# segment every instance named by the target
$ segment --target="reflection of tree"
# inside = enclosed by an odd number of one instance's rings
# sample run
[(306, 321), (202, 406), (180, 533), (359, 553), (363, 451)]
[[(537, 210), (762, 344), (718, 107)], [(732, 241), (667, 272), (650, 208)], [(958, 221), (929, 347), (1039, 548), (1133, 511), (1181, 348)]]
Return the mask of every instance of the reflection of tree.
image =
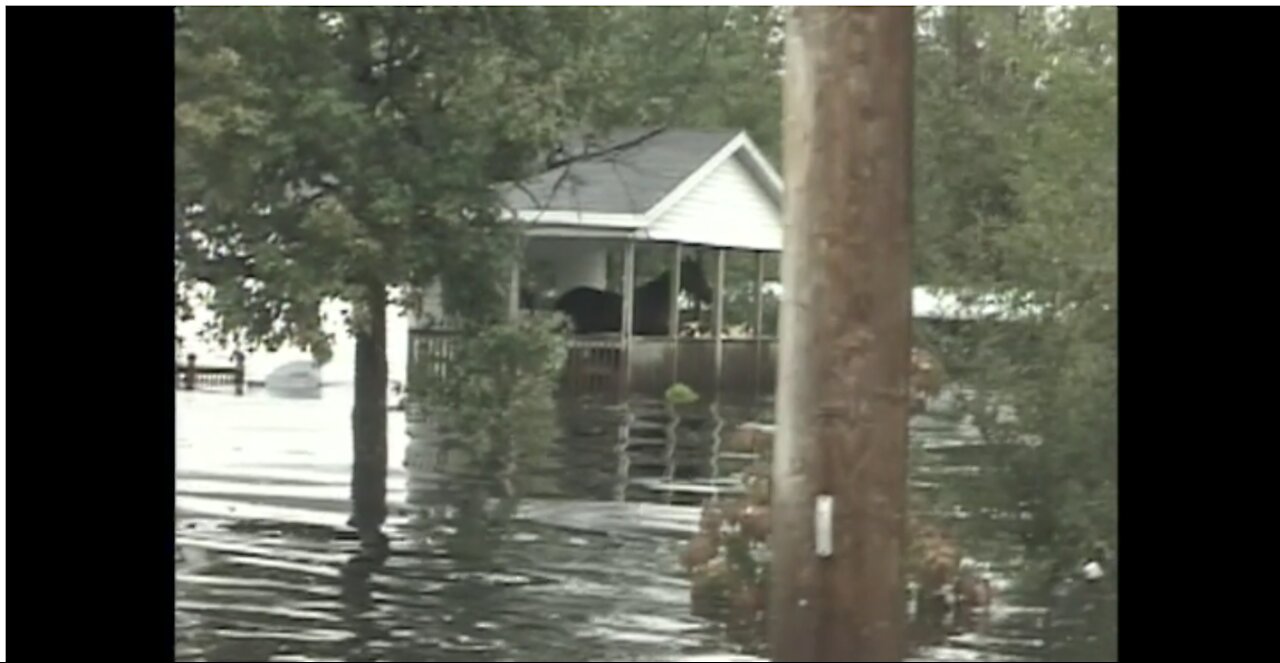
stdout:
[(1048, 633), (1048, 650), (1055, 660), (1090, 661), (1117, 661), (1117, 597), (1116, 586), (1107, 580), (1092, 582), (1071, 579), (1061, 584), (1055, 591), (1055, 596), (1051, 603)]
[[(664, 407), (667, 417), (667, 423), (664, 429), (666, 444), (664, 448), (664, 469), (663, 480), (669, 487), (675, 479), (676, 469), (676, 452), (679, 441), (679, 425), (682, 419), (676, 406), (670, 402), (665, 402)], [(669, 504), (674, 501), (674, 492), (669, 488), (663, 494)]]
[(709, 458), (709, 478), (714, 484), (720, 477), (720, 461), (722, 436), (725, 426), (725, 420), (721, 415), (719, 401), (714, 401), (709, 404), (709, 412), (714, 425), (711, 434), (712, 445)]
[[(409, 466), (409, 502), (416, 510), (415, 527), (446, 533), (442, 542), (451, 555), (466, 559), (485, 557), (497, 548), (510, 520), (516, 512), (523, 487), (524, 461), (529, 455), (514, 452), (519, 441), (475, 440), (445, 426), (421, 426), (413, 429), (408, 452), (413, 459)], [(438, 420), (448, 418), (446, 413), (432, 411), (428, 416)]]
[(630, 409), (623, 404), (621, 411), (621, 419), (617, 426), (617, 442), (614, 449), (617, 461), (615, 480), (613, 486), (613, 500), (619, 502), (625, 502), (627, 488), (631, 480), (630, 434), (634, 416)]
[(350, 558), (340, 570), (340, 582), (342, 613), (355, 638), (343, 651), (352, 660), (377, 660), (377, 652), (371, 651), (371, 643), (390, 640), (388, 629), (377, 622), (376, 615), (379, 608), (372, 595), (371, 577), (374, 572), (382, 568), (388, 556), (386, 547), (375, 545), (364, 549)]

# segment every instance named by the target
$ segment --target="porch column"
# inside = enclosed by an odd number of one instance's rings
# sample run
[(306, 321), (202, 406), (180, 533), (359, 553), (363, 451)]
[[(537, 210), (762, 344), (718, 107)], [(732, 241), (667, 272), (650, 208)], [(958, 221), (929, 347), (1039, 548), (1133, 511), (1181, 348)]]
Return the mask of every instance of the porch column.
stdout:
[(765, 254), (761, 251), (755, 251), (755, 258), (756, 266), (754, 288), (754, 302), (755, 308), (754, 312), (753, 335), (755, 342), (753, 372), (755, 389), (757, 396), (762, 392), (761, 386), (761, 366), (763, 362), (763, 331), (764, 309), (763, 284), (765, 271)]
[(521, 266), (519, 260), (513, 262), (510, 268), (510, 278), (508, 288), (508, 321), (514, 321), (518, 318), (520, 310), (520, 276)]
[(625, 244), (622, 280), (623, 299), (621, 317), (622, 315), (620, 334), (623, 357), (622, 374), (622, 386), (624, 394), (630, 388), (634, 307), (635, 279), (635, 241), (629, 238)]
[(674, 246), (673, 255), (674, 263), (671, 270), (671, 282), (669, 312), (669, 334), (670, 342), (669, 355), (671, 363), (671, 378), (673, 383), (679, 382), (679, 340), (680, 330), (679, 325), (680, 301), (683, 257), (682, 253), (683, 245), (677, 242)]
[(714, 289), (714, 300), (713, 323), (715, 384), (718, 393), (721, 382), (723, 363), (723, 319), (726, 252), (724, 249), (716, 249), (716, 269)]

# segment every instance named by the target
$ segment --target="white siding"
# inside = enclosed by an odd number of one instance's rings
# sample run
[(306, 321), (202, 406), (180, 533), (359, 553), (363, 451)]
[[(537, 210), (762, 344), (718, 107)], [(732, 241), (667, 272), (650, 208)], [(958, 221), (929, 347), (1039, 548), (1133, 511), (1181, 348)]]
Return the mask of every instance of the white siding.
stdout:
[(679, 241), (691, 244), (703, 244), (745, 249), (780, 251), (782, 243), (782, 211), (739, 159), (740, 152), (719, 165), (690, 191), (648, 227), (648, 238), (660, 241)]

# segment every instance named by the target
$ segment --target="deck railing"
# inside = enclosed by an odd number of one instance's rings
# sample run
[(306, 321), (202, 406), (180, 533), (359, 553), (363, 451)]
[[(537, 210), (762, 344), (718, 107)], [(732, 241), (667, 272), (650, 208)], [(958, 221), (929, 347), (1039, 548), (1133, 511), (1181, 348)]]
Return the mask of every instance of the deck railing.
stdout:
[[(724, 392), (764, 395), (772, 392), (776, 378), (777, 343), (775, 338), (749, 339), (722, 339), (723, 361), (720, 376), (715, 375), (715, 340), (706, 338), (633, 337), (629, 357), (622, 340), (614, 334), (600, 335), (579, 335), (569, 338), (567, 356), (561, 380), (561, 394), (620, 394), (624, 391), (660, 395), (673, 383), (681, 382), (701, 393)], [(411, 331), (410, 349), (410, 390), (421, 391), (424, 386), (416, 381), (444, 379), (447, 375), (459, 333), (454, 330), (434, 328)], [(630, 361), (630, 375), (624, 370)]]

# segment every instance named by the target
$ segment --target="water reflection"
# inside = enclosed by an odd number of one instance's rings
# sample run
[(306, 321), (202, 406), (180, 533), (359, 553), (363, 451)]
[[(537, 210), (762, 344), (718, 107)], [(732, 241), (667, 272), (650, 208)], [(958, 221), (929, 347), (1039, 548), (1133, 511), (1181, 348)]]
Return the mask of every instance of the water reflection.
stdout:
[[(559, 403), (553, 439), (537, 444), (469, 444), (435, 418), (390, 414), (388, 550), (366, 549), (347, 529), (350, 393), (330, 388), (319, 401), (279, 401), (184, 394), (179, 403), (178, 469), (177, 660), (494, 661), (749, 660), (717, 619), (693, 616), (679, 557), (698, 522), (700, 506), (707, 497), (741, 492), (737, 476), (752, 459), (720, 447), (724, 434), (743, 421), (769, 419), (771, 403), (673, 406), (641, 399), (623, 405), (581, 402)], [(918, 652), (918, 660), (1028, 660), (1046, 656), (1048, 632), (1090, 633), (1088, 625), (1047, 619), (1046, 603), (999, 583), (984, 626), (946, 634)], [(913, 452), (921, 468), (937, 461), (928, 449), (961, 446), (967, 438), (960, 424), (935, 417), (912, 422), (926, 438)], [(998, 579), (1015, 564), (993, 544), (982, 553)], [(1082, 635), (1062, 638), (1078, 645), (1071, 661), (1095, 644)], [(946, 483), (948, 477), (926, 470), (912, 481)], [(1103, 615), (1071, 607), (1067, 614)]]
[[(562, 422), (582, 435), (565, 434), (535, 453), (531, 447), (491, 445), (484, 453), (439, 429), (435, 422), (391, 414), (389, 551), (368, 550), (345, 528), (349, 466), (349, 403), (327, 391), (320, 401), (272, 401), (252, 396), (236, 400), (185, 394), (179, 405), (178, 478), (177, 647), (177, 660), (678, 660), (697, 653), (717, 657), (733, 652), (716, 624), (691, 617), (687, 605), (687, 583), (678, 575), (679, 534), (687, 531), (686, 508), (664, 506), (654, 491), (634, 483), (639, 478), (675, 478), (693, 470), (681, 453), (668, 454), (666, 437), (656, 449), (647, 442), (646, 415), (623, 408), (565, 403)], [(661, 463), (651, 467), (647, 450), (657, 450)]]

